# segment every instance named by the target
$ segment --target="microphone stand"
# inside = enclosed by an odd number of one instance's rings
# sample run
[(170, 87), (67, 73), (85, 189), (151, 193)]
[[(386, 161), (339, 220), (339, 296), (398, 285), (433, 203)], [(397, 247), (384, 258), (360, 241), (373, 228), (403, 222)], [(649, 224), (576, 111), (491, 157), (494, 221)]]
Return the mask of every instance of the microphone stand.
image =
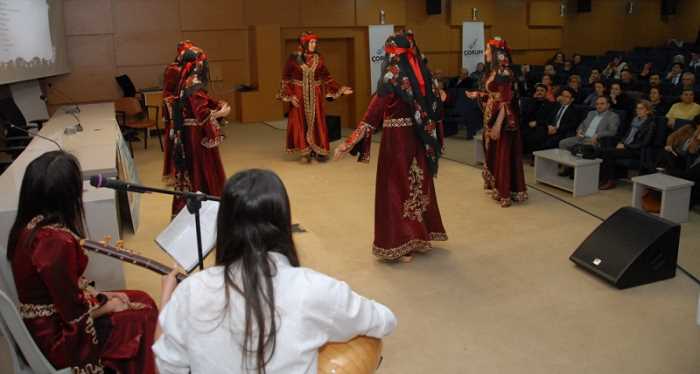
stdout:
[(158, 193), (176, 196), (183, 197), (187, 200), (187, 208), (189, 212), (195, 216), (195, 223), (197, 242), (198, 266), (200, 271), (204, 269), (203, 260), (203, 248), (201, 234), (200, 209), (203, 201), (220, 201), (220, 198), (216, 196), (199, 193), (184, 191), (176, 191), (139, 185), (133, 185), (125, 181), (125, 190), (128, 191), (140, 193)]
[(7, 124), (10, 128), (18, 130), (26, 134), (32, 138), (33, 138), (37, 137), (51, 142), (57, 146), (59, 150), (63, 150), (59, 143), (52, 139), (41, 135), (37, 133), (36, 134), (32, 133), (25, 129), (15, 125), (10, 122), (6, 122)]

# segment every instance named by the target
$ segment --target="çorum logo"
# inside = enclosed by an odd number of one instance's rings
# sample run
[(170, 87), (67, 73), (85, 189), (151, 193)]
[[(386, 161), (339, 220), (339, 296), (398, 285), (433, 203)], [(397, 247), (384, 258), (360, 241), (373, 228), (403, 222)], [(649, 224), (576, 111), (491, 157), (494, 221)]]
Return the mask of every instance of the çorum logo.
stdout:
[(475, 49), (476, 43), (477, 45), (478, 38), (475, 38), (462, 53), (466, 56), (475, 55), (481, 55), (485, 52), (484, 51), (483, 49)]
[(384, 53), (384, 49), (382, 48), (380, 48), (376, 50), (374, 55), (370, 57), (371, 62), (373, 63), (378, 62), (382, 62), (385, 58)]

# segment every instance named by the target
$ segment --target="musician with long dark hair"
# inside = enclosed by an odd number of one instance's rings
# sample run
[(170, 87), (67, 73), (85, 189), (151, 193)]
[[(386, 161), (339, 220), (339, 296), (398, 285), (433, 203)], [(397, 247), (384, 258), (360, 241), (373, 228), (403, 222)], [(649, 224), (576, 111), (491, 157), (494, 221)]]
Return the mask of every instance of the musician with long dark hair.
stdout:
[(328, 342), (342, 342), (359, 335), (381, 338), (392, 332), (397, 320), (387, 307), (354, 293), (347, 284), (301, 266), (292, 236), (290, 203), (284, 185), (276, 174), (262, 170), (247, 170), (236, 174), (225, 183), (217, 219), (216, 265), (189, 277), (177, 287), (173, 276), (166, 278), (163, 287), (162, 313), (159, 318), (162, 333), (153, 348), (160, 373), (317, 373), (318, 349)]
[(19, 311), (32, 337), (49, 362), (56, 368), (71, 367), (74, 373), (103, 373), (106, 368), (125, 374), (155, 373), (155, 365), (151, 348), (157, 317), (157, 308), (150, 296), (138, 291), (107, 292), (97, 293), (82, 275), (88, 264), (88, 259), (79, 241), (85, 236), (84, 216), (82, 198), (83, 180), (77, 158), (63, 151), (54, 151), (43, 154), (28, 165), (21, 186), (17, 215), (9, 236), (7, 257), (11, 264), (19, 302)]

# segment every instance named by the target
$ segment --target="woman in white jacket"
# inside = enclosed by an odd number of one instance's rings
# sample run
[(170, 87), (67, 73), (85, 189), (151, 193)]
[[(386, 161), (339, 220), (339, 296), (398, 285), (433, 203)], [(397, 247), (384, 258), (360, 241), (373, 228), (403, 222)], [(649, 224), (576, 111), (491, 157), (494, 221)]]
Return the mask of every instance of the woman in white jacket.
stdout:
[(329, 342), (346, 341), (360, 334), (380, 338), (392, 333), (397, 323), (394, 315), (387, 307), (354, 293), (347, 284), (307, 268), (301, 268), (292, 238), (290, 205), (284, 185), (274, 172), (260, 170), (246, 170), (235, 175), (225, 184), (217, 220), (216, 265), (189, 277), (176, 287), (173, 273), (164, 280), (162, 310), (159, 319), (161, 331), (153, 348), (160, 373), (316, 373), (319, 348)]

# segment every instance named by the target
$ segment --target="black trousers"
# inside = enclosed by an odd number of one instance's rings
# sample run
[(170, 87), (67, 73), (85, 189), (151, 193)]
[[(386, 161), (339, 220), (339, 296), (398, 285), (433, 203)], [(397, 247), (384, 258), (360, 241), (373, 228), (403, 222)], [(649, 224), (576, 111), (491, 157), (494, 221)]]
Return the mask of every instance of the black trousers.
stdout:
[(615, 179), (616, 161), (626, 159), (635, 160), (639, 160), (641, 154), (639, 150), (633, 149), (601, 148), (601, 157), (603, 161), (601, 165), (600, 174), (600, 181), (605, 182)]
[(541, 127), (529, 128), (523, 130), (523, 154), (529, 154), (535, 151), (548, 149), (557, 148), (561, 137), (557, 135), (549, 135), (546, 127)]

